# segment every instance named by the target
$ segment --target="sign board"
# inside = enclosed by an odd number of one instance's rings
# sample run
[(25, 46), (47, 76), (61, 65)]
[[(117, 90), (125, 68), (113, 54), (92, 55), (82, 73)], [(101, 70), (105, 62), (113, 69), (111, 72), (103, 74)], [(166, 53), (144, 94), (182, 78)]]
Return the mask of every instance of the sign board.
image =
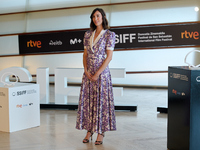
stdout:
[[(125, 49), (147, 48), (172, 47), (195, 46), (200, 46), (200, 23), (192, 23), (188, 24), (184, 24), (162, 25), (143, 26), (131, 27), (127, 27), (115, 28), (109, 29), (116, 33), (115, 49), (120, 49), (127, 50)], [(64, 52), (68, 52), (83, 51), (83, 42), (84, 34), (87, 30), (81, 30), (77, 31), (67, 31), (50, 33), (32, 34), (19, 35), (19, 48), (20, 54), (46, 53)]]

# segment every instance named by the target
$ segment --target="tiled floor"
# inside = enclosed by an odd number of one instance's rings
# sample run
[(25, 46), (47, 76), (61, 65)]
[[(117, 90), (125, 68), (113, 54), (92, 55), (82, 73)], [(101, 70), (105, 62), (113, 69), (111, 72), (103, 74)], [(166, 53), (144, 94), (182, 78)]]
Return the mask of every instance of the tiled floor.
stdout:
[[(167, 150), (167, 114), (161, 114), (157, 112), (157, 106), (167, 106), (167, 89), (160, 89), (124, 88), (124, 97), (115, 97), (115, 104), (121, 104), (123, 103), (137, 105), (138, 107), (137, 112), (121, 111), (116, 111), (117, 127), (117, 131), (107, 132), (104, 139), (103, 145), (97, 146), (93, 144), (96, 139), (96, 134), (94, 134), (92, 142), (85, 144), (82, 143), (82, 139), (83, 139), (87, 131), (80, 131), (75, 129), (76, 117), (76, 111), (70, 110), (55, 110), (41, 109), (41, 123), (40, 127), (33, 128), (15, 132), (11, 133), (0, 132), (0, 150)], [(53, 99), (52, 94), (51, 97)]]

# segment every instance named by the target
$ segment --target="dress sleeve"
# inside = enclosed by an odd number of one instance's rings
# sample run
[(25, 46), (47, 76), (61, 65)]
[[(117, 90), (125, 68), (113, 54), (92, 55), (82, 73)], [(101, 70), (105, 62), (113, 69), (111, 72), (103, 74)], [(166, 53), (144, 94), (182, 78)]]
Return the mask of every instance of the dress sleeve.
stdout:
[(106, 46), (106, 50), (114, 50), (115, 44), (115, 33), (114, 32), (110, 32), (107, 38), (108, 38), (107, 41)]
[(85, 47), (89, 45), (89, 40), (91, 35), (91, 31), (86, 31), (84, 35), (83, 43), (84, 47), (85, 50), (87, 48)]

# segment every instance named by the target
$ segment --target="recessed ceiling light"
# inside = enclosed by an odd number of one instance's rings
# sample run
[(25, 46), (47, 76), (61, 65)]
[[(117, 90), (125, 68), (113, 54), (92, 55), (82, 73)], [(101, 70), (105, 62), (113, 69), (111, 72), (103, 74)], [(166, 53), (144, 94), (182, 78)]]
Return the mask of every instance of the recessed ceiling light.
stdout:
[(199, 11), (199, 7), (195, 7), (195, 11)]

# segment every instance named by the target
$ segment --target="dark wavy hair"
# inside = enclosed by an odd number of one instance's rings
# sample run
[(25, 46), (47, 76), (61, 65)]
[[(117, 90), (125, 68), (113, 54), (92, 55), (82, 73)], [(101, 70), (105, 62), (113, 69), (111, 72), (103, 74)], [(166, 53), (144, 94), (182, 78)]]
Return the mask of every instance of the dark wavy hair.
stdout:
[(96, 26), (93, 21), (93, 16), (96, 11), (99, 11), (100, 12), (102, 16), (102, 21), (103, 19), (102, 23), (102, 27), (103, 25), (104, 30), (107, 29), (109, 29), (108, 20), (106, 19), (106, 15), (103, 9), (99, 8), (95, 8), (97, 9), (94, 9), (90, 16), (91, 19), (90, 28), (93, 32), (96, 28)]

